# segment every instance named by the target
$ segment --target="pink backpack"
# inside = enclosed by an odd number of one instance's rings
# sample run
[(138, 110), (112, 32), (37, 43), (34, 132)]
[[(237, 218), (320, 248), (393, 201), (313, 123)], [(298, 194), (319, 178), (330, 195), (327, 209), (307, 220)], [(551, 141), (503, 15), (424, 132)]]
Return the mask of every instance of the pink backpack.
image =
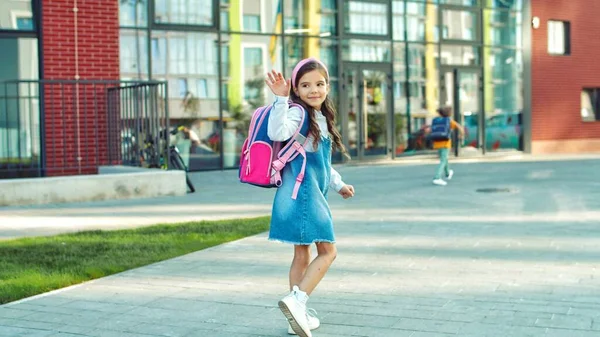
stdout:
[(306, 164), (306, 153), (304, 147), (307, 140), (308, 129), (309, 123), (308, 122), (307, 113), (303, 107), (295, 103), (290, 103), (290, 107), (294, 106), (300, 108), (303, 112), (302, 119), (300, 125), (291, 138), (285, 142), (280, 142), (272, 141), (267, 135), (269, 115), (273, 107), (272, 105), (259, 108), (253, 113), (249, 127), (248, 136), (243, 145), (240, 159), (239, 172), (240, 182), (268, 188), (281, 186), (282, 182), (281, 173), (286, 164), (294, 159), (299, 155), (303, 156), (303, 162), (301, 170), (297, 177), (292, 196), (292, 199), (296, 199), (299, 188), (303, 180)]

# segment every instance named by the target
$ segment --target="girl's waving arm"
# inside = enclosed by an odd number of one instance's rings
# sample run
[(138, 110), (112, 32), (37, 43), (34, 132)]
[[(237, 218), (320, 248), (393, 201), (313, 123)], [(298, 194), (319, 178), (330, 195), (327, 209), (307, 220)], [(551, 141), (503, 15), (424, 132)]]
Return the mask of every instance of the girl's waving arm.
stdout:
[(273, 141), (286, 141), (291, 137), (299, 126), (302, 119), (302, 112), (300, 109), (296, 108), (289, 109), (288, 98), (291, 86), (290, 80), (286, 80), (281, 73), (272, 70), (266, 77), (265, 82), (276, 97), (272, 110), (269, 116), (268, 125), (268, 136)]
[(302, 111), (296, 107), (289, 108), (288, 101), (288, 97), (277, 96), (269, 116), (267, 134), (272, 141), (285, 141), (292, 137), (294, 133), (299, 126), (302, 119)]

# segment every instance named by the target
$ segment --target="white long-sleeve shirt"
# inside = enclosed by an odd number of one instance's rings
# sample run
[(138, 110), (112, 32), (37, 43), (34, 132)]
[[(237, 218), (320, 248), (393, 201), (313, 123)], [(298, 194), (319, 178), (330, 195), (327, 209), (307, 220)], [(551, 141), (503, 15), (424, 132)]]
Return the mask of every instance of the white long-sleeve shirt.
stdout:
[[(302, 110), (296, 107), (289, 108), (288, 101), (288, 97), (282, 96), (276, 96), (273, 108), (269, 116), (268, 125), (268, 135), (271, 140), (276, 141), (285, 141), (291, 138), (299, 126), (302, 119)], [(331, 178), (329, 187), (338, 192), (345, 184), (342, 180), (341, 175), (331, 166)], [(322, 136), (329, 136), (327, 125), (326, 118), (320, 111), (315, 111), (316, 120)], [(307, 152), (316, 152), (313, 144), (314, 138), (313, 134), (309, 134), (304, 147)]]

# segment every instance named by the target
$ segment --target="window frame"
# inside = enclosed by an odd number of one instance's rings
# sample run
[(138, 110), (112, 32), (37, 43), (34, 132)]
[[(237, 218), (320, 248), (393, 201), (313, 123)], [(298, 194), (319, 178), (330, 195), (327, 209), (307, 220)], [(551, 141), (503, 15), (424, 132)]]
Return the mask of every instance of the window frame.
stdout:
[[(35, 38), (39, 40), (40, 32), (40, 18), (41, 0), (30, 0), (31, 6), (31, 12), (29, 12), (18, 10), (15, 12), (11, 12), (10, 18), (10, 22), (15, 26), (17, 17), (29, 17), (31, 18), (33, 26), (31, 30), (15, 29), (17, 28), (12, 29), (0, 27), (0, 38), (18, 38), (22, 37), (27, 38)], [(41, 56), (42, 48), (38, 44), (40, 60), (41, 62)], [(21, 16), (17, 14), (22, 14)], [(13, 15), (16, 13), (17, 15)]]
[[(600, 122), (600, 87), (582, 87), (581, 94), (587, 92), (589, 96), (591, 101), (592, 113), (592, 118), (585, 119), (581, 115), (582, 122), (586, 123), (593, 122)], [(583, 110), (583, 106), (582, 106), (580, 110)]]
[(386, 41), (393, 41), (393, 27), (392, 2), (385, 0), (352, 0), (352, 1), (376, 4), (387, 6), (386, 13), (384, 13), (386, 20), (386, 34), (380, 34), (358, 33), (347, 32), (345, 28), (346, 22), (349, 18), (346, 10), (349, 5), (349, 0), (341, 1), (341, 7), (339, 7), (340, 3), (338, 3), (338, 14), (339, 12), (338, 30), (339, 36), (341, 41), (355, 39), (381, 40)]
[[(549, 19), (547, 22), (547, 51), (549, 55), (554, 56), (571, 56), (571, 32), (570, 21), (554, 19)], [(551, 33), (551, 23), (562, 24), (563, 32), (563, 51), (559, 52), (551, 49), (551, 42), (557, 38), (552, 36)], [(552, 30), (552, 33), (554, 33), (554, 30)]]

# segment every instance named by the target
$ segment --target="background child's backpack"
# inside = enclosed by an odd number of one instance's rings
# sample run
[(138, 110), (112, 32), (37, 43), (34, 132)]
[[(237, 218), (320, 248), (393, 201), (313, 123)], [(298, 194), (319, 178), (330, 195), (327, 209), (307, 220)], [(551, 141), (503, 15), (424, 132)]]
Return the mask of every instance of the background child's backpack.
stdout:
[(296, 183), (292, 195), (292, 199), (296, 199), (297, 194), (304, 177), (306, 162), (306, 153), (304, 148), (307, 138), (309, 123), (306, 110), (298, 104), (294, 103), (290, 103), (290, 107), (296, 106), (303, 111), (302, 119), (293, 136), (287, 142), (275, 142), (270, 139), (267, 134), (269, 115), (273, 107), (272, 105), (259, 108), (253, 113), (249, 127), (248, 136), (243, 145), (240, 159), (239, 176), (241, 182), (263, 187), (278, 187), (282, 185), (281, 175), (281, 171), (287, 163), (293, 160), (299, 155), (303, 156), (303, 162), (301, 170), (296, 179)]
[(431, 131), (429, 135), (429, 139), (436, 141), (449, 140), (451, 137), (451, 121), (449, 117), (437, 117), (433, 119), (431, 126)]

